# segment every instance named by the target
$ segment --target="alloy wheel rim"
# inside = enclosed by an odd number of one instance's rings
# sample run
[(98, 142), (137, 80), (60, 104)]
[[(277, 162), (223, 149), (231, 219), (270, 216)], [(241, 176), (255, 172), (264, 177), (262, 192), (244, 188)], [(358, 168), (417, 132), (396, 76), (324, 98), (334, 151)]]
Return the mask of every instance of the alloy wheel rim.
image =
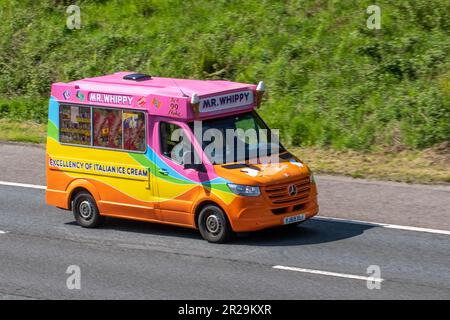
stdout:
[(216, 234), (220, 233), (222, 226), (222, 225), (219, 218), (214, 214), (212, 214), (208, 216), (206, 220), (206, 228), (209, 233)]
[(91, 204), (89, 201), (85, 200), (86, 201), (82, 201), (79, 206), (79, 212), (81, 217), (88, 220), (89, 219), (91, 218), (93, 213), (93, 209)]

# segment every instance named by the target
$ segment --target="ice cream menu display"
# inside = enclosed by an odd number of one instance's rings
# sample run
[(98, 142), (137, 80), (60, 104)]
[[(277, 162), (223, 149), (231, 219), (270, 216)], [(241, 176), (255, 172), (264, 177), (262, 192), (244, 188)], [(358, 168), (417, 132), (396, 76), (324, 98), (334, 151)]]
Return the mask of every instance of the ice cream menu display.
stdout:
[(122, 149), (122, 110), (117, 110), (94, 108), (93, 114), (94, 120), (94, 137), (93, 141), (95, 146), (109, 148)]
[(140, 112), (124, 112), (123, 115), (124, 141), (124, 149), (134, 151), (145, 151), (146, 144), (145, 137), (145, 118), (144, 113)]
[(63, 105), (60, 109), (60, 142), (65, 143), (83, 145), (91, 145), (91, 113), (89, 107), (73, 106), (69, 106)]

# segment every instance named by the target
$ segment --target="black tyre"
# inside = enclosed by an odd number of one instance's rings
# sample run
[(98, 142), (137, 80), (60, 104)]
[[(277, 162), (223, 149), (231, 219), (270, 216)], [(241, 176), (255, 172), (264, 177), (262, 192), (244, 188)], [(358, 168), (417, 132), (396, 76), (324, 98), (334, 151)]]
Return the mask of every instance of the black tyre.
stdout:
[(198, 224), (199, 230), (203, 238), (209, 242), (216, 243), (224, 243), (228, 241), (231, 237), (233, 233), (229, 222), (224, 212), (218, 206), (212, 205), (206, 205), (201, 211), (198, 217)]
[(85, 191), (79, 193), (74, 197), (72, 205), (72, 209), (76, 220), (79, 225), (86, 228), (94, 228), (100, 226), (104, 221), (104, 217), (100, 215), (94, 198), (87, 192), (83, 192)]

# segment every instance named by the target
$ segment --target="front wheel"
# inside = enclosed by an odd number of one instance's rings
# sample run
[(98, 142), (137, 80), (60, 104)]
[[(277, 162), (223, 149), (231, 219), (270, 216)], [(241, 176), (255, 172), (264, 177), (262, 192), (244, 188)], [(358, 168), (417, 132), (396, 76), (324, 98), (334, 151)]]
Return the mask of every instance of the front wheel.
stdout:
[(78, 224), (83, 227), (88, 228), (94, 228), (100, 226), (104, 221), (104, 217), (100, 215), (94, 198), (87, 192), (79, 192), (74, 198), (72, 205), (74, 216)]
[(216, 243), (224, 243), (228, 241), (233, 233), (229, 222), (224, 212), (218, 206), (212, 205), (208, 205), (202, 209), (198, 217), (198, 224), (199, 230), (203, 238), (209, 242)]

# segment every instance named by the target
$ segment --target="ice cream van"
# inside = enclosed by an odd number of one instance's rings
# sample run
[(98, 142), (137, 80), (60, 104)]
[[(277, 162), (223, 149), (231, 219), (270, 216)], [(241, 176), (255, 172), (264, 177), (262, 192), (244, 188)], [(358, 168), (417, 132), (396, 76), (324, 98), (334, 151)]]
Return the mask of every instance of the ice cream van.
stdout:
[(46, 162), (47, 183), (46, 204), (72, 211), (79, 226), (90, 228), (100, 226), (107, 216), (161, 223), (197, 229), (206, 241), (220, 243), (226, 242), (235, 232), (248, 232), (273, 227), (298, 224), (317, 214), (318, 210), (316, 183), (308, 166), (285, 149), (257, 112), (265, 90), (263, 81), (257, 85), (218, 80), (192, 80), (155, 77), (141, 73), (121, 72), (113, 74), (52, 85), (49, 105)]

